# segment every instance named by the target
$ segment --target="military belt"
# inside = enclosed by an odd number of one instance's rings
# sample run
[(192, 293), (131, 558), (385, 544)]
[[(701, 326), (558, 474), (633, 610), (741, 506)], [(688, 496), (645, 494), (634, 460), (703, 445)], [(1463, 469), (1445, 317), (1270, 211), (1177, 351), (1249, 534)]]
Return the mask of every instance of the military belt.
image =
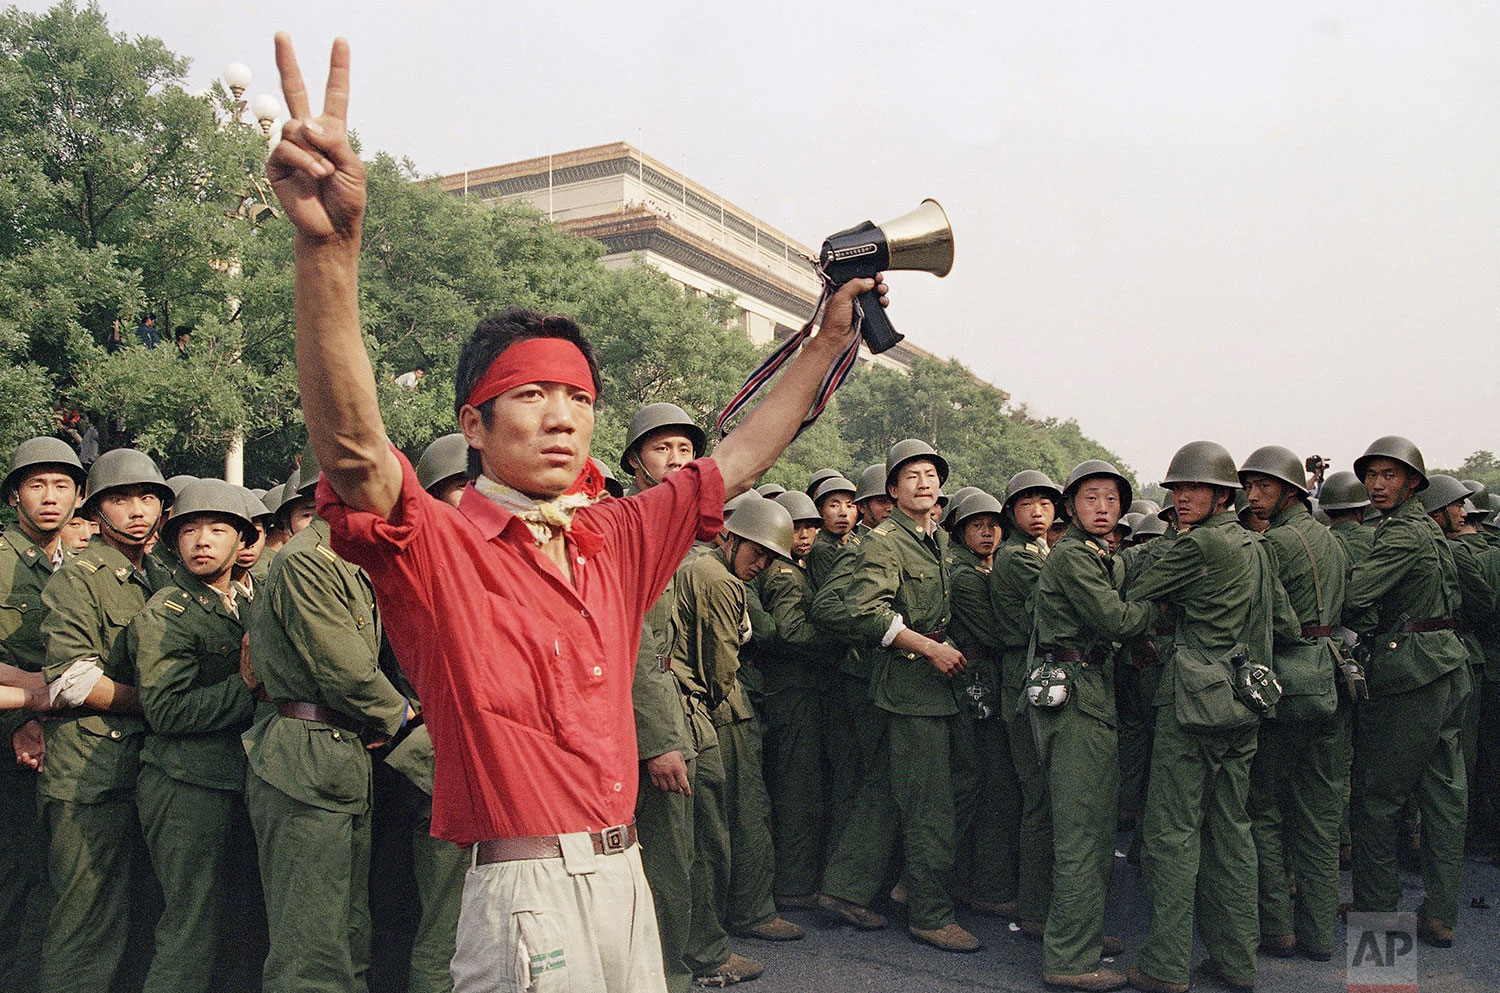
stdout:
[(43, 721), (58, 721), (78, 719), (91, 716), (97, 716), (102, 712), (86, 707), (75, 707), (71, 708), (59, 709), (37, 712), (33, 716)]
[[(479, 842), (476, 847), (475, 865), (509, 861), (559, 858), (563, 856), (563, 847), (557, 835), (492, 839)], [(606, 828), (602, 832), (589, 834), (595, 855), (617, 854), (625, 851), (637, 842), (636, 823), (632, 823)]]
[(945, 641), (947, 634), (946, 627), (929, 632), (923, 632), (922, 636), (937, 642), (941, 642)]
[(1086, 653), (1077, 649), (1055, 649), (1045, 653), (1049, 655), (1056, 661), (1066, 663), (1082, 664), (1086, 666), (1096, 665), (1103, 661), (1105, 656), (1101, 649), (1095, 648)]
[(341, 712), (329, 707), (306, 702), (290, 701), (281, 701), (276, 704), (277, 710), (282, 716), (298, 720), (320, 722), (358, 734), (363, 730), (362, 726)]
[(1424, 633), (1456, 629), (1457, 621), (1451, 617), (1445, 617), (1409, 622), (1397, 628), (1397, 633)]
[(1329, 625), (1305, 624), (1301, 626), (1301, 636), (1304, 638), (1315, 638), (1334, 637), (1336, 633), (1336, 627)]

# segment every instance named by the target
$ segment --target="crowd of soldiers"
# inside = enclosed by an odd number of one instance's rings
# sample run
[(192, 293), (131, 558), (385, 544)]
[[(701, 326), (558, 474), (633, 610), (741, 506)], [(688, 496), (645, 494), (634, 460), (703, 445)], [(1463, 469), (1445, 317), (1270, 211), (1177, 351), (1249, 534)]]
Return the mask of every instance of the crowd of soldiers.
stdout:
[[(870, 931), (902, 904), (911, 936), (946, 952), (979, 950), (954, 908), (1007, 919), (1042, 944), (1043, 983), (1065, 989), (1188, 990), (1194, 927), (1209, 951), (1200, 973), (1233, 990), (1254, 985), (1259, 954), (1329, 960), (1341, 911), (1396, 911), (1406, 847), (1423, 871), (1419, 939), (1438, 948), (1453, 943), (1465, 832), (1493, 832), (1500, 792), (1494, 729), (1500, 704), (1500, 505), (1480, 484), (1431, 475), (1411, 441), (1387, 436), (1323, 482), (1288, 448), (1264, 446), (1238, 465), (1221, 445), (1195, 441), (1178, 451), (1164, 477), (1169, 506), (1134, 499), (1130, 481), (1107, 461), (1082, 462), (1060, 486), (1037, 469), (1016, 473), (1002, 495), (967, 487), (945, 496), (948, 463), (929, 443), (908, 439), (853, 478), (824, 469), (800, 491), (766, 485), (729, 501), (721, 536), (690, 551), (642, 627), (633, 690), (641, 780), (635, 817), (670, 991), (755, 979), (763, 964), (730, 948), (730, 938), (788, 942), (805, 934), (781, 912), (798, 909)], [(365, 989), (371, 953), (372, 812), (379, 807), (410, 854), (421, 912), (412, 916), (409, 989), (446, 990), (469, 851), (430, 835), (434, 757), (419, 701), (385, 643), (369, 578), (334, 552), (313, 500), (320, 473), (310, 447), (288, 481), (267, 491), (162, 474), (147, 454), (116, 448), (85, 469), (66, 442), (40, 437), (18, 446), (2, 490), (18, 521), (0, 540), (0, 702), (17, 759), (0, 773), (0, 905), (7, 941), (0, 951), (0, 986), (9, 990)], [(707, 434), (676, 404), (655, 402), (637, 412), (618, 462), (625, 488), (601, 461), (612, 498), (650, 488), (706, 453)], [(1105, 964), (1125, 948), (1103, 930), (1118, 828), (1131, 829), (1150, 909), (1148, 936), (1127, 973)], [(432, 442), (415, 468), (424, 489), (457, 507), (474, 476), (468, 443), (457, 433)], [(1353, 872), (1353, 904), (1339, 906), (1340, 861)]]

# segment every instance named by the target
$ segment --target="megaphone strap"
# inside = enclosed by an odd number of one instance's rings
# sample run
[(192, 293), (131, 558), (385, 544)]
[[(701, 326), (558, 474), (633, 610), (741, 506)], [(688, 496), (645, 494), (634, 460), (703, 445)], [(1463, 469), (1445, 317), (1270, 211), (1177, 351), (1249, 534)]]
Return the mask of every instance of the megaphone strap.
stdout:
[[(811, 318), (799, 331), (789, 337), (768, 356), (749, 376), (738, 392), (717, 418), (716, 425), (720, 439), (727, 433), (726, 424), (740, 413), (749, 403), (774, 377), (777, 371), (791, 359), (820, 322), (831, 294), (831, 287), (825, 283)], [(862, 310), (856, 302), (854, 314), (855, 332), (852, 343), (827, 372), (817, 392), (813, 406), (797, 431), (798, 436), (812, 426), (822, 414), (833, 394), (847, 379), (856, 361), (861, 340), (858, 332), (863, 320)]]

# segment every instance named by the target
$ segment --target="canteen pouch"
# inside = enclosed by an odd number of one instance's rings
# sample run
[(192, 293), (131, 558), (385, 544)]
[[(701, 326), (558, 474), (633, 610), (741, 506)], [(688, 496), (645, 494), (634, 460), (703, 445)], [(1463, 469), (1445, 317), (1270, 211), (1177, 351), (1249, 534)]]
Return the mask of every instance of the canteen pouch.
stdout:
[(1024, 697), (1031, 706), (1041, 709), (1052, 709), (1062, 707), (1072, 694), (1072, 677), (1065, 666), (1053, 660), (1051, 655), (1044, 655), (1030, 672), (1024, 690)]
[(1305, 720), (1332, 716), (1337, 708), (1338, 694), (1336, 683), (1337, 659), (1330, 638), (1319, 638), (1313, 645), (1296, 645), (1277, 650), (1275, 677), (1280, 683), (1282, 694), (1273, 716), (1282, 720)]
[(1283, 696), (1283, 690), (1276, 673), (1271, 667), (1263, 663), (1252, 662), (1242, 653), (1237, 653), (1230, 658), (1234, 668), (1234, 688), (1236, 695), (1243, 704), (1258, 715), (1263, 715), (1276, 706)]
[(1220, 732), (1240, 730), (1256, 724), (1260, 717), (1242, 702), (1234, 689), (1234, 666), (1230, 659), (1236, 655), (1245, 656), (1245, 646), (1237, 645), (1227, 653), (1213, 654), (1201, 649), (1179, 644), (1175, 651), (1174, 708), (1178, 724), (1186, 730), (1204, 732)]
[(999, 710), (998, 692), (993, 683), (998, 680), (998, 663), (991, 663), (965, 672), (960, 678), (964, 680), (960, 692), (961, 704), (966, 707), (971, 717), (976, 720), (987, 720), (996, 716)]

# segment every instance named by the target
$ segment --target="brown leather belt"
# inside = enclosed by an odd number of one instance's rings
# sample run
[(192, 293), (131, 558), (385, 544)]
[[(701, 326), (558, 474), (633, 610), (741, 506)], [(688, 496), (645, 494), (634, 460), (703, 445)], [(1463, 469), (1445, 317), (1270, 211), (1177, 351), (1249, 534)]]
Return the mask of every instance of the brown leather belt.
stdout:
[(1424, 633), (1456, 629), (1457, 621), (1451, 617), (1443, 617), (1406, 623), (1396, 630), (1400, 633)]
[(1087, 653), (1076, 649), (1055, 649), (1044, 654), (1050, 654), (1055, 661), (1067, 663), (1080, 663), (1086, 665), (1097, 665), (1104, 659), (1104, 653), (1097, 648)]
[(58, 709), (34, 713), (34, 717), (43, 721), (57, 721), (77, 719), (90, 716), (96, 716), (102, 712), (84, 707), (72, 707), (74, 708)]
[(923, 637), (942, 643), (946, 638), (946, 628), (940, 628), (930, 632), (923, 632)]
[(1315, 638), (1334, 637), (1336, 632), (1336, 627), (1329, 625), (1305, 624), (1301, 626), (1301, 634), (1303, 638)]
[(358, 734), (362, 731), (362, 726), (341, 712), (329, 707), (306, 702), (290, 701), (279, 701), (276, 705), (278, 711), (282, 716), (298, 720), (320, 722)]
[[(507, 861), (559, 858), (564, 854), (558, 835), (492, 839), (479, 842), (476, 847), (476, 865)], [(607, 828), (603, 832), (589, 834), (595, 854), (619, 854), (637, 843), (637, 833), (635, 822)]]

